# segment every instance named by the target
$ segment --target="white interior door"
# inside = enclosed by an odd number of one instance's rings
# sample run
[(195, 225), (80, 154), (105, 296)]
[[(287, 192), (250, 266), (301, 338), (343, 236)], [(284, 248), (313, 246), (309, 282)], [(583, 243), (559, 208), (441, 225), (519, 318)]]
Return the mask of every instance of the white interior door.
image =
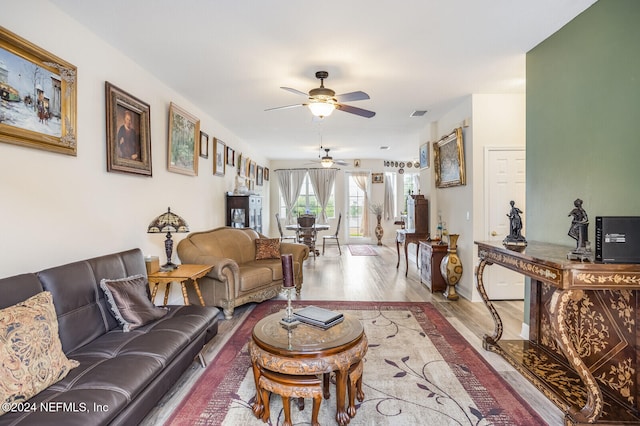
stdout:
[[(485, 181), (486, 207), (486, 240), (495, 241), (501, 241), (509, 234), (510, 224), (508, 216), (511, 200), (515, 201), (515, 206), (525, 212), (526, 191), (525, 187), (526, 171), (526, 152), (524, 148), (487, 148), (485, 152), (486, 177)], [(490, 300), (511, 300), (524, 298), (524, 276), (515, 272), (499, 266), (488, 266), (484, 271), (483, 281)], [(523, 224), (523, 234), (526, 238), (525, 214), (522, 214)]]

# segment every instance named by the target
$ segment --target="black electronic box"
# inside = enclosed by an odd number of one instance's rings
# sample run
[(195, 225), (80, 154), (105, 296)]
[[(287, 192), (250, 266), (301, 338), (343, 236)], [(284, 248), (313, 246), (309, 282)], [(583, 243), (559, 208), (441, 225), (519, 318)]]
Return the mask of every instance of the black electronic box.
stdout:
[(596, 262), (609, 263), (640, 263), (640, 217), (634, 216), (596, 216), (595, 245), (595, 258)]

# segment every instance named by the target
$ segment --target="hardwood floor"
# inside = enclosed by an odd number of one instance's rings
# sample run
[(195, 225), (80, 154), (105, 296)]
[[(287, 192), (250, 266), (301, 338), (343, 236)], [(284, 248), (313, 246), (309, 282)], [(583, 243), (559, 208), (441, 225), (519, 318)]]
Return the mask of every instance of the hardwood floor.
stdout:
[[(457, 301), (449, 301), (440, 294), (432, 294), (420, 281), (415, 263), (409, 263), (408, 277), (404, 275), (404, 262), (396, 269), (397, 256), (395, 247), (373, 246), (379, 256), (352, 256), (345, 244), (340, 257), (336, 246), (327, 247), (325, 256), (312, 257), (304, 263), (304, 282), (299, 299), (306, 300), (398, 301), (421, 302), (431, 302), (494, 368), (539, 414), (550, 426), (563, 425), (563, 416), (560, 410), (498, 355), (485, 351), (481, 345), (481, 336), (493, 332), (493, 322), (488, 311), (483, 303), (474, 303), (462, 298)], [(182, 400), (187, 397), (191, 387), (204, 370), (196, 361), (141, 424), (148, 426), (163, 424)], [(503, 339), (519, 339), (523, 313), (523, 301), (503, 301), (495, 303), (503, 321), (504, 329)], [(204, 353), (205, 358), (209, 363), (243, 319), (253, 308), (254, 303), (236, 309), (233, 319), (220, 321), (219, 333), (209, 344)], [(262, 424), (258, 419), (256, 424)]]

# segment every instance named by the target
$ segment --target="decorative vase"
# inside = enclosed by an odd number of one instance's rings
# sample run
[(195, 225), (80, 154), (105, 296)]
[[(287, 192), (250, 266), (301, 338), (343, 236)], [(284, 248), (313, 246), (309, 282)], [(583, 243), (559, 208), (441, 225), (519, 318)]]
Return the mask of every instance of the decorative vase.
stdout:
[(375, 235), (377, 239), (377, 244), (378, 246), (382, 246), (382, 242), (381, 241), (384, 234), (384, 231), (382, 226), (381, 225), (381, 220), (382, 216), (381, 215), (377, 215), (377, 224), (375, 230)]
[(440, 267), (440, 271), (447, 284), (447, 288), (444, 293), (444, 294), (448, 300), (458, 300), (459, 297), (456, 291), (456, 285), (460, 280), (463, 270), (461, 261), (457, 254), (457, 242), (459, 235), (457, 234), (449, 234), (449, 241), (447, 253), (442, 260)]

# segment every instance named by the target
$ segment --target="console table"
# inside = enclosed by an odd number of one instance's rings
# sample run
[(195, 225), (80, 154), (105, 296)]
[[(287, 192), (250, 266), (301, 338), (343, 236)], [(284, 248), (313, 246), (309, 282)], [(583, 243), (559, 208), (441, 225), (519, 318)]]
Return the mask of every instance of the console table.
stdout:
[[(480, 261), (476, 273), (477, 287), (494, 321), (494, 333), (483, 337), (483, 347), (501, 355), (565, 413), (565, 424), (574, 425), (612, 423), (623, 425), (640, 424), (639, 398), (640, 364), (640, 296), (640, 264), (602, 264), (566, 260), (571, 247), (530, 241), (523, 253), (507, 250), (500, 242), (476, 242)], [(493, 264), (503, 266), (531, 278), (530, 323), (530, 340), (501, 341), (503, 326), (499, 314), (488, 297), (484, 287), (483, 274), (485, 267)]]
[(426, 240), (429, 238), (429, 234), (425, 232), (426, 233), (415, 232), (415, 230), (399, 229), (401, 230), (396, 230), (396, 242), (397, 252), (398, 258), (396, 268), (398, 268), (400, 263), (400, 245), (404, 244), (404, 252), (405, 256), (406, 266), (405, 277), (408, 273), (408, 245), (412, 243), (416, 244), (416, 263), (418, 263), (418, 256), (420, 247), (419, 242), (422, 240)]

